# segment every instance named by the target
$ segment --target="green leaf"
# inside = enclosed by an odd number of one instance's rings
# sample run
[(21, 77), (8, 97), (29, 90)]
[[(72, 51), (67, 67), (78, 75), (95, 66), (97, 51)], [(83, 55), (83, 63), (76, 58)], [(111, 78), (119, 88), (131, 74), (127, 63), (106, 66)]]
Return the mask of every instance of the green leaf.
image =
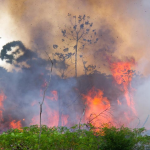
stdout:
[(11, 133), (11, 136), (15, 136), (15, 134), (13, 133)]

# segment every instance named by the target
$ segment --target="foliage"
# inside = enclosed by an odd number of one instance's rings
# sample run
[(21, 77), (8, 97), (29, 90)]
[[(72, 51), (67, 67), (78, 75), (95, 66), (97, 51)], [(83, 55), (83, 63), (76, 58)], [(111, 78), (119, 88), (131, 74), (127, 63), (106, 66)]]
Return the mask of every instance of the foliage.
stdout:
[[(41, 143), (40, 148), (42, 150), (140, 150), (144, 149), (144, 146), (149, 144), (150, 146), (150, 137), (145, 135), (146, 136), (142, 136), (142, 134), (145, 130), (144, 128), (136, 129), (132, 130), (128, 128), (123, 127), (119, 128), (113, 127), (107, 127), (105, 126), (101, 128), (96, 129), (96, 132), (94, 126), (90, 125), (90, 129), (88, 130), (85, 129), (85, 124), (80, 126), (83, 129), (78, 129), (78, 125), (76, 125), (70, 128), (64, 127), (53, 127), (49, 128), (45, 125), (42, 126), (42, 130), (40, 142)], [(3, 132), (0, 136), (0, 148), (4, 150), (27, 150), (25, 149), (33, 150), (37, 150), (38, 148), (38, 141), (40, 129), (37, 125), (33, 125), (29, 127), (24, 127), (21, 129), (11, 129), (6, 132)]]
[(144, 149), (146, 144), (148, 144), (150, 137), (148, 136), (142, 136), (142, 134), (145, 130), (144, 128), (136, 129), (132, 130), (126, 127), (122, 126), (121, 128), (112, 127), (108, 128), (109, 127), (105, 127), (102, 129), (103, 135), (104, 133), (103, 140), (104, 141), (101, 145), (102, 150), (110, 149), (113, 150), (142, 150)]

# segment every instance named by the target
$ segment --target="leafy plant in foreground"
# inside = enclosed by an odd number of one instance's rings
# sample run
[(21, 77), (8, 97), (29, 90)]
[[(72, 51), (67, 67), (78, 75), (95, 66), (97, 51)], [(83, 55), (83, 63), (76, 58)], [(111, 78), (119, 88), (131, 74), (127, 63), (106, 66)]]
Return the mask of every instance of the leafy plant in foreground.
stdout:
[[(40, 149), (43, 150), (144, 150), (145, 145), (150, 145), (150, 137), (145, 135), (146, 136), (142, 136), (142, 134), (145, 130), (144, 128), (136, 129), (132, 130), (128, 128), (122, 126), (121, 128), (111, 127), (107, 127), (105, 126), (101, 128), (96, 129), (96, 131), (93, 130), (95, 130), (94, 126), (91, 125), (91, 127), (89, 131), (88, 131), (82, 128), (86, 125), (81, 125), (82, 129), (78, 129), (78, 125), (74, 125), (76, 126), (70, 128), (64, 127), (52, 127), (48, 128), (46, 125), (42, 125), (41, 138), (40, 144), (41, 142)], [(38, 141), (40, 129), (37, 125), (33, 125), (29, 127), (25, 127), (21, 129), (11, 129), (6, 132), (4, 132), (0, 136), (0, 148), (3, 150), (37, 150), (39, 145), (38, 146)]]

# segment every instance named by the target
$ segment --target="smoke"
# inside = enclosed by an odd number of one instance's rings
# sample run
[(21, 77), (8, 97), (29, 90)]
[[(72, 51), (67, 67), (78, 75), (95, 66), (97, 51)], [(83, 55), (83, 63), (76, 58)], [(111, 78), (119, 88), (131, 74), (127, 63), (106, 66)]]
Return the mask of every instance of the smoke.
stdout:
[[(41, 0), (35, 1), (24, 0), (18, 1), (13, 0), (9, 1), (2, 2), (5, 7), (5, 13), (12, 22), (6, 22), (1, 19), (2, 29), (5, 23), (9, 32), (8, 34), (12, 37), (13, 35), (13, 40), (6, 41), (8, 42), (15, 40), (20, 40), (28, 47), (34, 51), (38, 51), (39, 55), (44, 58), (46, 58), (42, 52), (46, 49), (49, 53), (53, 53), (52, 45), (55, 43), (59, 43), (61, 33), (59, 29), (66, 25), (70, 26), (69, 18), (68, 20), (67, 15), (69, 12), (73, 15), (81, 15), (85, 14), (90, 17), (94, 25), (93, 27), (97, 30), (98, 36), (100, 40), (98, 44), (87, 49), (85, 58), (87, 59), (89, 64), (101, 64), (103, 56), (99, 53), (100, 61), (99, 63), (98, 60), (91, 56), (91, 50), (96, 56), (98, 49), (109, 49), (113, 55), (118, 57), (121, 59), (125, 56), (129, 57), (133, 56), (138, 63), (143, 64), (145, 69), (137, 67), (136, 69), (139, 71), (144, 71), (141, 73), (147, 74), (149, 73), (148, 64), (150, 63), (145, 64), (141, 59), (148, 59), (147, 57), (149, 54), (148, 47), (149, 49), (148, 34), (149, 22), (148, 18), (149, 14), (149, 5), (146, 4), (149, 3), (145, 0), (120, 1), (118, 0), (107, 1), (103, 0), (97, 1), (99, 0), (90, 1), (92, 0), (82, 1), (66, 1), (61, 2), (60, 0), (55, 1), (51, 0), (51, 1), (48, 0), (43, 3)], [(106, 66), (100, 65), (96, 65), (101, 68), (101, 72), (106, 72), (110, 74), (109, 69), (106, 69)], [(7, 35), (3, 33), (1, 41)], [(81, 75), (83, 73), (82, 69), (78, 69)], [(80, 60), (78, 64), (82, 66), (82, 62)]]
[[(149, 57), (149, 45), (150, 8), (149, 0), (113, 0), (109, 1), (103, 0), (74, 0), (70, 1), (64, 0), (44, 0), (44, 4), (42, 0), (21, 0), (17, 1), (13, 0), (0, 1), (1, 5), (0, 24), (0, 47), (1, 51), (0, 70), (0, 77), (4, 80), (0, 80), (1, 88), (7, 96), (5, 103), (6, 110), (4, 115), (6, 120), (7, 114), (12, 114), (12, 110), (8, 109), (11, 105), (13, 109), (17, 108), (16, 112), (13, 111), (13, 117), (17, 119), (22, 119), (22, 117), (29, 116), (28, 121), (33, 117), (28, 114), (33, 114), (38, 112), (38, 108), (32, 109), (30, 105), (36, 98), (37, 102), (40, 98), (39, 93), (45, 78), (48, 79), (49, 70), (48, 69), (50, 64), (44, 51), (47, 51), (50, 55), (55, 52), (53, 48), (53, 44), (60, 44), (61, 36), (61, 30), (65, 25), (69, 28), (71, 24), (67, 16), (68, 12), (73, 15), (83, 15), (90, 16), (91, 21), (99, 39), (97, 44), (87, 47), (83, 52), (85, 61), (91, 65), (96, 65), (96, 69), (100, 73), (96, 76), (89, 75), (91, 80), (88, 85), (89, 79), (85, 80), (82, 60), (79, 57), (78, 64), (78, 74), (82, 77), (80, 83), (73, 78), (63, 81), (59, 76), (55, 76), (54, 74), (58, 74), (57, 68), (53, 68), (53, 79), (50, 90), (58, 90), (63, 100), (62, 106), (63, 110), (68, 102), (72, 106), (63, 113), (68, 115), (69, 111), (73, 111), (72, 115), (69, 120), (73, 123), (77, 120), (73, 120), (76, 111), (82, 113), (83, 102), (79, 101), (82, 97), (78, 98), (79, 92), (73, 89), (78, 86), (79, 91), (82, 93), (87, 93), (93, 85), (104, 91), (104, 95), (112, 102), (116, 103), (117, 98), (122, 96), (122, 91), (120, 91), (118, 87), (114, 87), (111, 75), (110, 66), (108, 62), (108, 58), (112, 57), (112, 60), (123, 60), (133, 58), (135, 59), (136, 65), (133, 69), (148, 77), (150, 73), (149, 64), (150, 64)], [(143, 119), (148, 113), (148, 88), (149, 78), (146, 79), (142, 85), (138, 84), (142, 79), (137, 79), (131, 84), (137, 89), (135, 93), (135, 102), (139, 116)], [(69, 101), (73, 96), (76, 102), (76, 106), (74, 109)], [(71, 77), (74, 73), (74, 68), (71, 68), (72, 71), (67, 71), (67, 77)], [(48, 103), (49, 107), (51, 105), (56, 111), (57, 109), (56, 104)], [(85, 87), (79, 86), (81, 83), (85, 84)], [(71, 93), (68, 99), (67, 97), (68, 93)], [(88, 90), (86, 92), (82, 89)], [(145, 94), (142, 93), (144, 89)], [(45, 76), (41, 75), (42, 72)]]
[[(149, 106), (149, 102), (150, 96), (149, 91), (150, 85), (149, 87), (150, 79), (148, 76), (147, 78), (143, 78), (139, 84), (139, 85), (136, 86), (136, 91), (134, 96), (135, 102), (135, 106), (139, 116), (138, 116), (140, 120), (140, 127), (141, 127), (145, 126), (148, 130), (149, 129), (149, 125), (150, 121), (148, 115), (149, 117), (150, 111)], [(147, 118), (148, 116), (148, 120)]]
[[(0, 67), (0, 75), (2, 79), (0, 82), (0, 90), (7, 96), (3, 103), (5, 108), (2, 114), (4, 120), (0, 123), (4, 126), (1, 126), (0, 130), (8, 129), (10, 127), (9, 124), (12, 120), (16, 120), (16, 121), (20, 120), (23, 126), (29, 126), (29, 124), (39, 123), (39, 108), (38, 102), (41, 102), (43, 94), (45, 87), (45, 83), (49, 81), (49, 72), (50, 74), (49, 68), (50, 64), (49, 60), (42, 59), (36, 54), (38, 53), (33, 52), (25, 47), (21, 41), (13, 41), (3, 46), (1, 53), (1, 59), (6, 60), (6, 64), (11, 64), (15, 67), (21, 69), (18, 71), (15, 69), (10, 72), (6, 71), (4, 68)], [(65, 110), (67, 104), (72, 105), (72, 100), (79, 102), (76, 97), (77, 95), (73, 88), (76, 86), (76, 80), (72, 78), (63, 80), (58, 76), (52, 74), (52, 79), (48, 88), (46, 95), (45, 102), (43, 108), (43, 113), (46, 115), (43, 115), (43, 123), (49, 126), (55, 125), (56, 127), (59, 123), (55, 120), (54, 115), (59, 115), (53, 112), (61, 111), (61, 115), (69, 114), (71, 107)], [(75, 124), (75, 110), (72, 109), (72, 113), (69, 117), (70, 123)], [(53, 90), (58, 91), (58, 100), (53, 101), (51, 97), (52, 95), (51, 91), (55, 91)], [(37, 104), (32, 106), (33, 103)], [(22, 65), (23, 63), (27, 65)], [(26, 119), (23, 121), (22, 119)], [(71, 98), (74, 97), (74, 99)]]

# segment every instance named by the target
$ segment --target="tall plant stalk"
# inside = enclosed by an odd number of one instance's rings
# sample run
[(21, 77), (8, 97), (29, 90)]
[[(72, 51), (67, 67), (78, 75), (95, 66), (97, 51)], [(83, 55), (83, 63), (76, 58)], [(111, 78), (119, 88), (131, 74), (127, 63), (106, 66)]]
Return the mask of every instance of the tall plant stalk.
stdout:
[(39, 142), (38, 150), (40, 149), (40, 139), (42, 130), (41, 121), (42, 117), (41, 119), (42, 111), (42, 106), (44, 102), (45, 98), (45, 95), (51, 80), (52, 69), (53, 67), (53, 63), (50, 57), (46, 51), (45, 52), (48, 56), (50, 63), (51, 61), (51, 66), (50, 73), (49, 80), (46, 86), (43, 94), (43, 99), (41, 104), (39, 101), (40, 105), (40, 128), (39, 139), (38, 144)]

